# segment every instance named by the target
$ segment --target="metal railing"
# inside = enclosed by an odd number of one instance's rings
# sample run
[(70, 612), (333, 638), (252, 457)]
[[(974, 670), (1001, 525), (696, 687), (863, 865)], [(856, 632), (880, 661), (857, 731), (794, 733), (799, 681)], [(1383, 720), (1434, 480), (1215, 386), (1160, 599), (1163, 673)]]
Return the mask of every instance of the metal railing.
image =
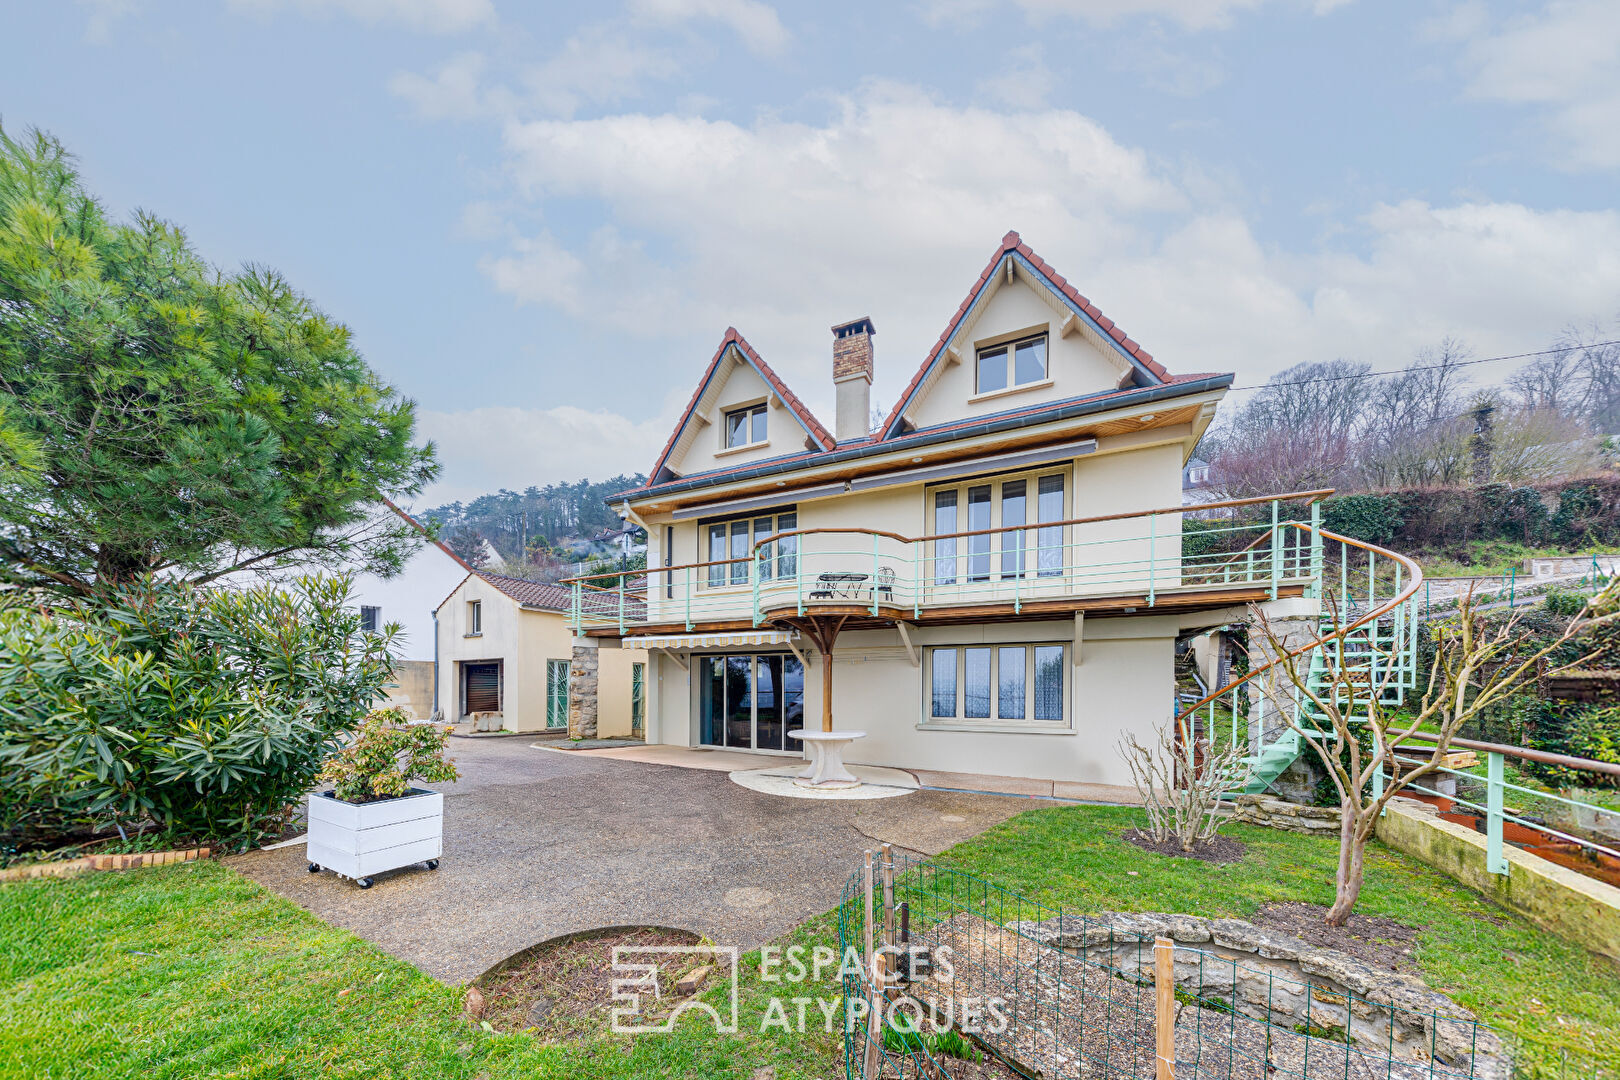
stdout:
[[(1178, 716), (1201, 728), (1211, 743), (1222, 742), (1221, 723), (1228, 724), (1231, 743), (1246, 743), (1251, 752), (1232, 781), (1233, 790), (1263, 791), (1297, 758), (1306, 744), (1301, 727), (1320, 737), (1335, 737), (1310, 697), (1326, 698), (1353, 714), (1359, 695), (1370, 697), (1375, 691), (1382, 705), (1398, 705), (1416, 684), (1418, 627), (1414, 606), (1423, 581), (1422, 569), (1412, 560), (1388, 549), (1322, 529), (1315, 503), (1311, 522), (1282, 522), (1280, 529), (1308, 536), (1314, 571), (1306, 596), (1319, 602), (1314, 613), (1299, 621), (1307, 628), (1277, 626), (1283, 649), (1262, 664), (1178, 710)], [(1306, 670), (1309, 693), (1278, 677), (1285, 657)]]
[(951, 866), (896, 854), (888, 845), (848, 877), (838, 915), (841, 954), (854, 950), (863, 960), (858, 973), (845, 965), (845, 1080), (875, 1080), (879, 1077), (945, 1077), (939, 1034), (953, 1029), (1024, 1077), (1235, 1080), (1243, 1078), (1454, 1080), (1508, 1075), (1500, 1038), (1459, 1007), (1413, 1008), (1412, 998), (1329, 983), (1255, 956), (1253, 960), (1148, 932), (1130, 916), (1085, 916), (1068, 913)]
[[(1579, 873), (1606, 869), (1609, 875), (1620, 879), (1620, 810), (1600, 806), (1553, 791), (1526, 786), (1506, 779), (1506, 761), (1512, 759), (1551, 765), (1592, 776), (1599, 785), (1620, 778), (1620, 765), (1520, 747), (1454, 737), (1448, 745), (1455, 751), (1473, 751), (1484, 756), (1483, 765), (1443, 765), (1434, 771), (1439, 775), (1432, 786), (1413, 782), (1407, 787), (1436, 801), (1445, 812), (1456, 813), (1458, 807), (1477, 820), (1486, 838), (1486, 869), (1497, 876), (1510, 874), (1505, 845), (1516, 840), (1515, 846), (1537, 849), (1553, 845), (1571, 845), (1598, 864), (1593, 866), (1572, 865)], [(1405, 739), (1433, 745), (1435, 736), (1420, 732)], [(1541, 850), (1534, 853), (1563, 862), (1556, 851)], [(1529, 833), (1511, 837), (1513, 825)], [(1393, 749), (1397, 769), (1400, 765), (1398, 745)], [(1521, 805), (1508, 807), (1510, 795)]]
[(1320, 543), (1314, 530), (1301, 531), (1283, 515), (1287, 505), (1305, 503), (1317, 525), (1326, 489), (1208, 504), (1197, 510), (1258, 506), (1269, 520), (1205, 519), (1196, 534), (1184, 531), (1185, 507), (1175, 507), (912, 536), (877, 529), (806, 527), (746, 539), (747, 549), (728, 558), (564, 579), (574, 594), (571, 615), (573, 627), (616, 627), (622, 632), (646, 625), (760, 625), (773, 615), (832, 608), (916, 619), (931, 608), (1003, 605), (1018, 615), (1030, 604), (1077, 597), (1122, 596), (1152, 608), (1170, 594), (1200, 590), (1261, 591), (1266, 599), (1305, 589), (1321, 572)]

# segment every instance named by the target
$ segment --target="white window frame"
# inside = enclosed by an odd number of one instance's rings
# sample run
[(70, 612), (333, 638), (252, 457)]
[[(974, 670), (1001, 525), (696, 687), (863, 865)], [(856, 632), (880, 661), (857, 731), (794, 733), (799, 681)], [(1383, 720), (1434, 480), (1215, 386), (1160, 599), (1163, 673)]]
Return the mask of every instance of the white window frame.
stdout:
[[(737, 537), (741, 537), (741, 551), (746, 556), (758, 538), (798, 529), (798, 510), (794, 508), (777, 508), (765, 513), (738, 515), (720, 520), (705, 520), (699, 527), (700, 563), (720, 562), (714, 556), (716, 530), (723, 530), (725, 558), (734, 558), (738, 549)], [(730, 563), (726, 565), (708, 565), (694, 582), (701, 591), (713, 591), (747, 587), (751, 584), (750, 563)], [(776, 542), (761, 564), (765, 581), (797, 574), (798, 536)], [(744, 526), (740, 534), (736, 529), (737, 525)]]
[[(1056, 535), (1043, 532), (1040, 509), (1040, 481), (1056, 476), (1062, 480), (1062, 508), (1056, 522), (1074, 518), (1074, 471), (1072, 463), (947, 482), (926, 487), (924, 496), (925, 518), (923, 536), (975, 530), (970, 523), (969, 491), (990, 487), (990, 529), (1003, 530), (1007, 485), (1024, 483), (1024, 521), (1013, 524), (1017, 532), (995, 532), (979, 537), (963, 537), (927, 543), (927, 563), (921, 579), (931, 589), (1011, 580), (1016, 577), (1039, 582), (1063, 578), (1075, 557), (1069, 546), (1071, 527), (1047, 525)], [(938, 530), (937, 494), (947, 491), (956, 492), (955, 529)], [(987, 559), (987, 572), (974, 573), (974, 557)]]
[[(1051, 351), (1048, 331), (1043, 331), (976, 347), (974, 369), (973, 398), (1008, 393), (1022, 389), (1046, 384), (1051, 381)], [(1038, 342), (1043, 345), (1043, 368), (1037, 377), (1018, 381), (1016, 353), (1019, 346), (1029, 345)], [(1000, 361), (1004, 366), (1005, 380), (1001, 386), (983, 389), (981, 374), (986, 360), (994, 358), (996, 353), (1001, 353)]]
[[(925, 648), (925, 661), (922, 665), (922, 715), (917, 727), (921, 729), (1058, 734), (1073, 734), (1072, 672), (1070, 662), (1072, 642), (1047, 640), (1029, 641), (975, 642), (929, 646)], [(1061, 649), (1059, 667), (1062, 677), (1060, 693), (1061, 719), (1035, 720), (1037, 651), (1040, 647)], [(966, 681), (964, 677), (967, 650), (988, 649), (990, 654), (989, 695), (989, 717), (966, 717)], [(1024, 653), (1023, 717), (1002, 718), (999, 689), (1004, 650), (1022, 649)], [(941, 652), (955, 655), (955, 711), (951, 717), (934, 716), (934, 677), (936, 658)]]
[(380, 605), (360, 605), (361, 629), (366, 632), (375, 633), (380, 633), (383, 626)]
[(468, 604), (468, 630), (466, 636), (482, 636), (481, 600), (470, 600)]
[[(720, 434), (723, 450), (736, 450), (765, 445), (769, 440), (769, 405), (766, 400), (739, 406), (724, 411)], [(731, 419), (740, 414), (744, 416), (741, 434), (746, 436), (743, 441), (731, 442)], [(757, 418), (760, 438), (753, 438)]]

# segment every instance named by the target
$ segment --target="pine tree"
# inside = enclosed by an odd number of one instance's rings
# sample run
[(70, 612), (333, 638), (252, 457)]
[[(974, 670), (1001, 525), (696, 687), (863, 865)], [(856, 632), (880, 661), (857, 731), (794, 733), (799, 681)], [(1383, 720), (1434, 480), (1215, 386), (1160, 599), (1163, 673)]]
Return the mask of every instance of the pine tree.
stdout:
[(419, 492), (437, 471), (432, 445), (413, 444), (414, 405), (379, 380), (353, 346), (347, 328), (326, 316), (273, 271), (251, 265), (235, 275), (216, 272), (196, 254), (179, 228), (145, 212), (119, 224), (84, 189), (71, 158), (57, 140), (37, 131), (15, 140), (0, 129), (0, 581), (86, 593), (96, 585), (159, 572), (201, 583), (242, 568), (343, 565), (384, 573), (394, 570), (420, 538), (397, 516), (376, 514), (379, 497), (400, 498)]

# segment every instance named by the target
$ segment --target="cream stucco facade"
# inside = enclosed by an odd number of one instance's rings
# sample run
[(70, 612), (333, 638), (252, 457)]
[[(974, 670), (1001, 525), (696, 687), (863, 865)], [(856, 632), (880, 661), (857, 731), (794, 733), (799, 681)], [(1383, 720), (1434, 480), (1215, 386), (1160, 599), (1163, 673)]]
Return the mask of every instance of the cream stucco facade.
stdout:
[[(1150, 743), (1175, 710), (1175, 654), (1178, 637), (1243, 618), (1246, 604), (1284, 598), (1293, 584), (1273, 565), (1262, 580), (1248, 562), (1209, 562), (1183, 552), (1182, 471), (1232, 377), (1227, 375), (1173, 377), (1010, 234), (883, 427), (868, 436), (864, 417), (839, 416), (835, 440), (737, 333), (729, 330), (645, 488), (625, 493), (622, 506), (649, 530), (644, 616), (581, 615), (579, 632), (605, 641), (650, 640), (647, 739), (664, 744), (796, 753), (782, 727), (834, 726), (867, 733), (845, 753), (852, 763), (1121, 787), (1130, 783), (1118, 746), (1129, 735)], [(864, 409), (872, 361), (872, 321), (835, 326), (834, 372), (840, 409)], [(727, 447), (740, 410), (764, 405), (764, 437)]]
[[(440, 671), (438, 702), (442, 717), (452, 723), (465, 721), (466, 666), (499, 664), (501, 729), (525, 733), (567, 729), (567, 719), (548, 703), (553, 664), (573, 670), (575, 638), (565, 611), (525, 606), (476, 573), (468, 575), (437, 609)], [(630, 737), (633, 728), (635, 665), (642, 665), (641, 678), (647, 680), (649, 656), (645, 651), (608, 646), (598, 648), (597, 737)], [(478, 604), (478, 629), (474, 631), (472, 605)]]

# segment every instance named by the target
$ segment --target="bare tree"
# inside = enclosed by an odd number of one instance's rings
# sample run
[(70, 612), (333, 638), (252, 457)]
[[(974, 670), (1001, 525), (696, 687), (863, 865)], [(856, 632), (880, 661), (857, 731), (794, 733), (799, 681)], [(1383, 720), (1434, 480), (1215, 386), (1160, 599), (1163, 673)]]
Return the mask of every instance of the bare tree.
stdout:
[[(1328, 729), (1326, 734), (1303, 723), (1293, 709), (1281, 708), (1279, 714), (1319, 756), (1340, 795), (1341, 824), (1335, 900), (1325, 919), (1327, 925), (1344, 926), (1362, 890), (1365, 846), (1390, 798), (1442, 767), (1452, 741), (1469, 722), (1534, 679), (1540, 661), (1585, 631), (1620, 618), (1619, 580), (1591, 599), (1556, 640), (1538, 648), (1528, 647), (1515, 614), (1493, 629), (1477, 613), (1471, 592), (1462, 599), (1454, 617), (1433, 627), (1435, 654), (1422, 700), (1398, 712), (1381, 700), (1396, 674), (1396, 664), (1387, 663), (1374, 673), (1347, 650), (1346, 637), (1359, 627), (1342, 623), (1335, 605), (1332, 616), (1338, 637), (1320, 647), (1329, 651), (1326, 686), (1312, 686), (1310, 647), (1290, 650), (1258, 607), (1253, 617), (1278, 661), (1269, 670), (1266, 695), (1278, 703), (1296, 695)], [(1375, 797), (1368, 789), (1377, 775), (1385, 777), (1383, 792)], [(1371, 737), (1372, 751), (1366, 753), (1357, 736), (1363, 731)], [(1549, 670), (1560, 673), (1584, 662), (1584, 658)], [(1419, 762), (1407, 769), (1397, 755)]]
[(1358, 464), (1362, 485), (1375, 489), (1430, 486), (1461, 482), (1466, 466), (1467, 428), (1460, 415), (1466, 378), (1462, 369), (1471, 352), (1461, 341), (1447, 337), (1438, 346), (1419, 351), (1415, 369), (1374, 381), (1368, 390), (1360, 424)]
[(1207, 457), (1225, 494), (1238, 497), (1268, 492), (1334, 486), (1342, 481), (1351, 465), (1370, 365), (1339, 361), (1300, 364), (1279, 373), (1209, 439)]
[(1223, 792), (1242, 786), (1247, 781), (1246, 750), (1238, 742), (1219, 750), (1193, 733), (1191, 716), (1181, 715), (1161, 727), (1157, 746), (1149, 749), (1128, 733), (1120, 742), (1119, 751), (1128, 766), (1148, 817), (1147, 837), (1160, 845), (1176, 838), (1183, 851), (1191, 852), (1197, 844), (1213, 838), (1221, 823), (1218, 813)]

